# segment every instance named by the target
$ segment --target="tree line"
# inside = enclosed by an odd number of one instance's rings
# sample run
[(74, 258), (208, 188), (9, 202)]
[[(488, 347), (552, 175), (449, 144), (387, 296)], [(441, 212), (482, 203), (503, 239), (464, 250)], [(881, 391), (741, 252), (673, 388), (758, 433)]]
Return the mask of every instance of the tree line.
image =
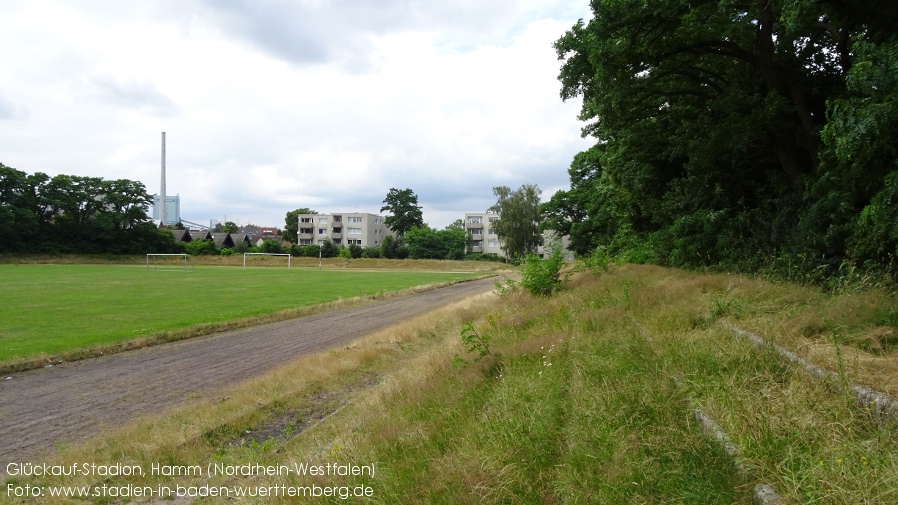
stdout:
[(593, 0), (593, 18), (576, 24), (554, 43), (560, 62), (561, 98), (582, 98), (583, 135), (596, 139), (594, 146), (576, 156), (569, 167), (570, 189), (557, 192), (543, 207), (544, 226), (570, 236), (572, 250), (586, 255), (599, 248), (628, 260), (680, 266), (722, 265), (746, 270), (775, 267), (834, 273), (848, 264), (895, 273), (895, 257), (898, 252), (898, 149), (893, 139), (898, 138), (898, 3), (885, 0), (846, 2), (839, 0)]
[(66, 175), (49, 176), (40, 172), (29, 174), (0, 163), (0, 237), (0, 252), (47, 253), (84, 253), (137, 254), (151, 252), (173, 252), (178, 249), (172, 234), (156, 227), (147, 217), (147, 209), (153, 204), (153, 198), (142, 183), (126, 179), (106, 180), (101, 178)]

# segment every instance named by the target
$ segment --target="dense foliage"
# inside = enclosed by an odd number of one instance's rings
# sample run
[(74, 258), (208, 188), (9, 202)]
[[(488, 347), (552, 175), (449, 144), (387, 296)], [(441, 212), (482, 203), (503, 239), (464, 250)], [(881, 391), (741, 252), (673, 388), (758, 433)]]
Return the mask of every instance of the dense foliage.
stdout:
[(801, 269), (832, 272), (849, 263), (892, 272), (898, 245), (898, 168), (894, 139), (898, 133), (898, 36), (898, 4), (889, 1), (845, 2), (834, 0), (710, 0), (687, 2), (680, 0), (594, 0), (592, 20), (577, 23), (554, 44), (561, 64), (561, 98), (582, 97), (583, 133), (597, 139), (593, 148), (576, 156), (570, 167), (571, 190), (558, 192), (543, 206), (545, 226), (571, 236), (571, 249), (586, 255), (600, 246), (629, 260), (684, 266), (722, 265), (750, 269), (780, 263), (801, 264)]
[(125, 179), (107, 180), (100, 178), (63, 175), (52, 177), (40, 172), (30, 175), (0, 163), (0, 233), (4, 238), (0, 243), (0, 251), (39, 253), (94, 253), (129, 254), (174, 252), (177, 248), (171, 232), (158, 229), (148, 217), (147, 212), (153, 200), (142, 183)]
[(468, 235), (462, 228), (455, 226), (450, 226), (440, 231), (425, 225), (411, 230), (405, 235), (405, 242), (408, 248), (409, 258), (414, 259), (444, 259), (459, 260), (464, 258), (466, 251), (466, 244), (468, 240)]

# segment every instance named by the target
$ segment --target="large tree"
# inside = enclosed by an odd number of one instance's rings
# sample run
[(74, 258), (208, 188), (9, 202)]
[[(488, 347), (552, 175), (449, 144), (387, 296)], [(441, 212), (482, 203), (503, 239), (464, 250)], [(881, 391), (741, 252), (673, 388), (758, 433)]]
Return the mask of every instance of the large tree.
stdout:
[(383, 202), (384, 206), (379, 210), (382, 212), (388, 211), (392, 215), (386, 216), (384, 224), (390, 229), (395, 232), (401, 241), (404, 236), (408, 231), (419, 227), (424, 226), (423, 215), (419, 205), (417, 195), (409, 188), (401, 190), (392, 187)]
[(506, 186), (493, 187), (493, 192), (497, 199), (496, 203), (487, 210), (499, 214), (499, 219), (493, 223), (493, 229), (498, 236), (503, 250), (507, 258), (512, 261), (517, 261), (525, 257), (529, 254), (535, 254), (541, 242), (540, 225), (540, 199), (541, 191), (537, 185), (523, 184), (518, 190), (512, 190)]
[[(898, 3), (882, 1), (856, 3), (833, 0), (597, 0), (592, 3), (593, 19), (577, 23), (554, 44), (562, 64), (560, 75), (562, 99), (582, 98), (583, 134), (595, 137), (596, 146), (571, 164), (571, 190), (557, 193), (543, 209), (552, 228), (570, 233), (578, 253), (603, 244), (619, 250), (640, 249), (640, 259), (683, 265), (746, 261), (753, 256), (767, 257), (785, 251), (837, 261), (849, 255), (853, 239), (860, 245), (859, 222), (871, 223), (868, 236), (884, 238), (888, 223), (873, 225), (881, 216), (886, 194), (880, 191), (896, 168), (892, 143), (895, 121), (893, 50)], [(881, 254), (891, 248), (868, 245), (865, 250)], [(863, 80), (878, 79), (876, 86), (864, 88)], [(866, 208), (872, 218), (863, 221), (861, 213)], [(873, 159), (861, 169), (856, 162)]]

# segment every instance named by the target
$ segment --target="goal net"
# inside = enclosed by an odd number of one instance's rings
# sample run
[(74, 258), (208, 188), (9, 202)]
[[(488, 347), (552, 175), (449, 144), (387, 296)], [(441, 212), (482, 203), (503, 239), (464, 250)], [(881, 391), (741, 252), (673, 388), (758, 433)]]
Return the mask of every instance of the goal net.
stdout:
[(192, 265), (188, 268), (188, 254), (184, 253), (177, 254), (165, 253), (167, 254), (157, 253), (148, 253), (146, 256), (146, 268), (148, 272), (152, 268), (153, 271), (180, 271), (187, 272), (193, 269)]
[[(291, 254), (279, 253), (243, 253), (244, 263), (244, 269), (247, 265), (247, 256), (256, 256), (261, 257), (257, 259), (264, 261), (266, 256), (279, 257), (287, 257), (287, 266), (289, 270), (292, 258)], [(255, 263), (258, 264), (258, 262)]]

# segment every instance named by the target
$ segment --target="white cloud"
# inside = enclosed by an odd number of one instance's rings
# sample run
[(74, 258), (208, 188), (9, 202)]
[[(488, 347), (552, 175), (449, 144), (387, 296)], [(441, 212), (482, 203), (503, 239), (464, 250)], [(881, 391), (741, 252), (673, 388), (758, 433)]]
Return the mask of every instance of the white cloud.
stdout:
[(567, 168), (574, 154), (591, 143), (579, 138), (578, 103), (561, 103), (556, 75), (560, 66), (550, 45), (588, 11), (587, 1), (418, 2), (393, 0), (370, 4), (348, 1), (160, 1), (151, 3), (35, 0), (8, 3), (0, 8), (0, 47), (6, 64), (0, 80), (0, 162), (30, 173), (37, 171), (141, 180), (153, 193), (159, 185), (160, 132), (167, 132), (167, 193), (180, 194), (182, 217), (199, 223), (215, 218), (282, 227), (286, 211), (307, 206), (323, 212), (353, 210), (377, 213), (389, 188), (410, 188), (418, 195), (427, 223), (442, 228), (467, 211), (481, 211), (493, 203), (492, 186), (535, 183), (547, 191), (567, 186)]

